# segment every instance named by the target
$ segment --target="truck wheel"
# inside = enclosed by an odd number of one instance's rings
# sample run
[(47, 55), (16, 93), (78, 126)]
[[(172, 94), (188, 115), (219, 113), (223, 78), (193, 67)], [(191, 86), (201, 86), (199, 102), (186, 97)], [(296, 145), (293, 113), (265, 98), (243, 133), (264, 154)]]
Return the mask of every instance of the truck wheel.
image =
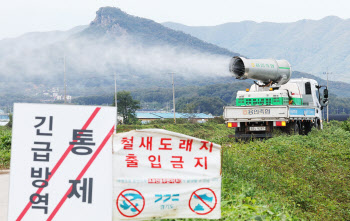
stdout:
[(305, 127), (304, 135), (308, 135), (309, 132), (311, 132), (313, 126), (311, 121), (309, 122), (304, 123), (304, 129)]
[(317, 126), (315, 127), (319, 130), (322, 130), (323, 128), (322, 124), (321, 123), (320, 119), (318, 119), (316, 120)]
[(240, 128), (235, 128), (235, 142), (239, 142), (240, 135), (243, 133), (238, 129)]
[(294, 123), (293, 134), (296, 135), (300, 134), (300, 127), (298, 123), (299, 122), (296, 122)]
[(296, 135), (300, 133), (300, 128), (298, 123), (296, 122), (290, 122), (288, 125), (288, 126), (287, 130), (290, 135)]

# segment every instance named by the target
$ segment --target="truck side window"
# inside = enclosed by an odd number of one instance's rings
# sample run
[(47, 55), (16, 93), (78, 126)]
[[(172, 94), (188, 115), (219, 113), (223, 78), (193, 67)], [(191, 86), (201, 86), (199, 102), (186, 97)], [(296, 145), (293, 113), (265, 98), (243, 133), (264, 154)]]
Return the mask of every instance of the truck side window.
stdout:
[(305, 85), (305, 94), (309, 95), (310, 93), (311, 95), (311, 86), (310, 82), (306, 82)]

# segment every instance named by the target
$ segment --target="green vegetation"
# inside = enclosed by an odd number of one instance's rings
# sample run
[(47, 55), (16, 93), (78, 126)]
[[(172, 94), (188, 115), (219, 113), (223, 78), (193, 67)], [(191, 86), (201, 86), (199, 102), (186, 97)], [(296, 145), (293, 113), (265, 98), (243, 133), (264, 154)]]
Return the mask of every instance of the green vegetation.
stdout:
[(225, 141), (229, 140), (228, 135), (232, 134), (232, 129), (227, 128), (225, 124), (218, 124), (214, 122), (208, 122), (203, 124), (195, 123), (184, 123), (185, 119), (177, 119), (177, 122), (184, 124), (173, 124), (173, 120), (171, 119), (167, 121), (169, 123), (162, 123), (162, 121), (156, 121), (146, 125), (118, 125), (118, 132), (126, 132), (132, 130), (139, 129), (156, 128), (163, 129), (176, 132), (181, 133), (203, 139), (210, 140), (216, 143), (222, 143)]
[[(203, 113), (210, 113), (214, 115), (222, 115), (224, 105), (233, 105), (235, 102), (237, 90), (243, 90), (251, 85), (249, 82), (243, 82), (239, 83), (235, 83), (216, 84), (203, 86), (192, 86), (178, 87), (175, 89), (176, 99), (176, 111), (191, 113), (199, 111)], [(131, 91), (132, 98), (141, 101), (142, 108), (154, 108), (158, 109), (165, 108), (167, 104), (172, 101), (172, 90), (169, 88), (154, 88), (150, 89), (142, 89)], [(111, 104), (114, 99), (113, 95), (107, 95), (81, 97), (73, 99), (72, 103), (86, 105), (100, 105)]]
[[(250, 88), (251, 82), (244, 81), (239, 83), (236, 82), (232, 83), (220, 83), (202, 86), (190, 86), (178, 87), (175, 89), (176, 99), (176, 110), (179, 112), (184, 112), (191, 113), (196, 112), (209, 113), (217, 116), (223, 113), (222, 107), (228, 105), (236, 105), (236, 95), (238, 90), (245, 90), (246, 88)], [(139, 100), (142, 108), (157, 109), (165, 109), (167, 105), (171, 104), (172, 100), (172, 90), (169, 88), (150, 88), (148, 89), (141, 89), (130, 91), (133, 99)], [(337, 97), (335, 94), (331, 94), (330, 99), (329, 114), (350, 114), (350, 98)], [(81, 97), (74, 99), (72, 103), (84, 105), (102, 105), (111, 104), (114, 98), (112, 93), (104, 95)], [(237, 103), (238, 107), (244, 103)], [(301, 102), (294, 100), (297, 104)], [(282, 100), (278, 102), (284, 102)]]
[(280, 136), (264, 141), (257, 141), (243, 144), (239, 143), (231, 143), (224, 146), (223, 183), (227, 182), (230, 188), (238, 188), (240, 184), (251, 189), (251, 193), (248, 197), (266, 205), (274, 210), (270, 215), (284, 214), (286, 216), (296, 217), (307, 220), (348, 220), (350, 216), (350, 167), (349, 163), (350, 157), (350, 133), (340, 128), (339, 122), (332, 122), (322, 131), (313, 130), (308, 136)]
[(218, 97), (192, 97), (190, 98), (180, 98), (177, 102), (176, 106), (178, 111), (188, 113), (193, 113), (197, 112), (202, 113), (210, 113), (216, 116), (222, 115), (223, 109), (223, 108), (226, 104), (223, 100)]
[(350, 117), (347, 121), (343, 121), (341, 124), (341, 128), (346, 131), (350, 132)]
[(268, 140), (260, 141), (253, 141), (246, 143), (237, 143), (226, 136), (233, 132), (224, 125), (211, 122), (204, 124), (183, 124), (179, 125), (167, 124), (158, 124), (131, 126), (121, 126), (120, 132), (134, 129), (149, 128), (161, 128), (207, 139), (222, 145), (223, 149), (222, 209), (222, 220), (349, 220), (350, 216), (350, 126), (350, 121), (341, 122), (331, 121), (322, 131), (314, 130), (307, 136), (294, 135), (296, 136), (280, 135)]
[[(177, 99), (185, 98), (202, 97), (212, 97), (219, 98), (227, 104), (234, 104), (236, 98), (236, 94), (238, 90), (244, 90), (252, 84), (248, 81), (241, 82), (225, 83), (219, 83), (208, 85), (201, 86), (197, 86), (175, 87), (175, 94)], [(136, 90), (132, 92), (133, 97), (143, 102), (155, 102), (163, 104), (172, 100), (172, 90), (169, 88), (154, 88), (152, 89), (146, 89)], [(227, 80), (231, 80), (229, 77)]]
[(329, 110), (330, 114), (349, 114), (350, 112), (350, 98), (347, 98), (337, 97), (334, 95), (330, 97), (330, 101)]
[[(179, 120), (179, 124), (173, 124), (168, 121), (155, 121), (147, 125), (121, 125), (117, 128), (119, 133), (135, 129), (154, 128), (159, 128), (181, 133), (209, 140), (221, 144), (223, 149), (222, 200), (222, 220), (350, 220), (350, 120), (343, 122), (334, 121), (325, 125), (323, 131), (312, 130), (308, 136), (296, 135), (292, 136), (281, 134), (267, 140), (259, 140), (242, 143), (236, 143), (233, 138), (227, 138), (233, 132), (223, 124), (219, 117), (203, 124), (194, 124)], [(8, 129), (0, 128), (1, 164), (3, 168), (9, 166), (9, 146), (12, 135)], [(4, 157), (8, 153), (8, 158)]]
[[(123, 123), (126, 124), (130, 124), (138, 122), (138, 120), (136, 117), (136, 110), (140, 108), (139, 101), (133, 99), (130, 92), (124, 91), (122, 91), (117, 93), (117, 100), (118, 114), (120, 114), (123, 118)], [(115, 106), (115, 101), (114, 99), (113, 106)]]
[(11, 129), (5, 126), (0, 126), (0, 169), (2, 169), (9, 168), (10, 164), (10, 160), (11, 144)]

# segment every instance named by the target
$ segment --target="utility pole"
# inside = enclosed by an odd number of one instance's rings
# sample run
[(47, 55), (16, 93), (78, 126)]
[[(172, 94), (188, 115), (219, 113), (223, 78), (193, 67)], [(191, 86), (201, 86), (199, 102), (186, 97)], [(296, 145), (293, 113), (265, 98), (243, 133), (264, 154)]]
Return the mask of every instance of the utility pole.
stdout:
[(325, 119), (325, 110), (322, 110), (322, 119)]
[[(113, 76), (114, 78), (114, 98), (116, 114), (115, 123), (115, 133), (117, 133), (118, 117), (117, 100), (117, 75), (115, 71), (113, 75), (108, 75), (96, 76), (88, 78), (89, 79), (94, 79), (104, 77), (108, 78), (109, 81), (110, 79), (110, 77)], [(120, 75), (119, 76), (120, 78)]]
[(176, 114), (175, 107), (175, 94), (174, 79), (174, 73), (172, 73), (172, 80), (173, 94), (173, 104), (174, 118), (174, 122), (176, 125), (176, 115), (175, 112)]
[[(327, 124), (329, 121), (329, 104), (328, 102), (327, 109)], [(327, 90), (328, 88), (328, 67), (327, 69)]]
[[(322, 73), (327, 75), (327, 89), (329, 89), (328, 86), (329, 88), (329, 84), (328, 75), (331, 74), (332, 74), (332, 72), (330, 73), (329, 74), (328, 69), (327, 67), (327, 72), (324, 72)], [(328, 99), (327, 112), (327, 124), (329, 121), (329, 101)]]
[[(327, 67), (327, 72), (323, 74), (326, 74), (327, 76), (327, 88), (329, 91), (329, 84), (328, 75), (331, 74), (332, 74), (332, 72), (330, 73), (329, 74), (328, 69)], [(330, 103), (328, 99), (327, 112), (327, 124), (329, 121), (329, 105)]]
[(66, 58), (64, 54), (64, 104), (66, 104)]
[(115, 129), (115, 133), (117, 133), (118, 119), (118, 115), (117, 100), (117, 83), (116, 72), (114, 72), (114, 76), (115, 92), (115, 102), (116, 116)]

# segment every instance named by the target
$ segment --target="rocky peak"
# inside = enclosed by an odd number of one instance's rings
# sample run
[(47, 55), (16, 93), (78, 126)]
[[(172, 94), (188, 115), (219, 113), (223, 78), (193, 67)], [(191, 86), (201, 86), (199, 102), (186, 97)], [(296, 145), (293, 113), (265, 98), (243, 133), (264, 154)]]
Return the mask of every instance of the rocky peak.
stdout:
[(123, 21), (127, 19), (129, 19), (134, 16), (129, 15), (122, 11), (118, 8), (112, 7), (101, 7), (96, 13), (96, 18), (89, 24), (92, 26), (104, 26), (102, 27), (110, 26), (116, 23), (118, 23), (118, 21)]
[(192, 50), (204, 51), (216, 54), (222, 54), (229, 55), (236, 54), (227, 50), (205, 42), (191, 36), (178, 31), (173, 30), (166, 27), (149, 19), (129, 15), (118, 8), (110, 7), (101, 7), (96, 13), (96, 18), (90, 23), (89, 27), (82, 32), (80, 36), (87, 37), (101, 38), (106, 37), (109, 39), (115, 40), (121, 36), (124, 36), (147, 45), (162, 45), (166, 44), (178, 47), (186, 47)]

